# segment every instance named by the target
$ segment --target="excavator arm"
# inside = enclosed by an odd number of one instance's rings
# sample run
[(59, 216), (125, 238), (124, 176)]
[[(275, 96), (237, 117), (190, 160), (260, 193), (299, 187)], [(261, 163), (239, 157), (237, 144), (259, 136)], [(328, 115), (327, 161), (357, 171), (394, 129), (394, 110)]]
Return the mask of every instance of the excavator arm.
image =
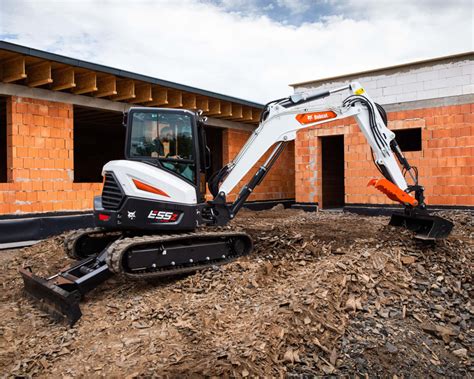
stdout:
[[(296, 94), (288, 98), (280, 99), (267, 104), (263, 110), (260, 125), (253, 133), (238, 155), (210, 180), (210, 188), (215, 198), (210, 202), (217, 225), (223, 225), (233, 218), (257, 185), (261, 182), (272, 166), (287, 143), (295, 139), (297, 131), (322, 124), (353, 116), (371, 148), (375, 165), (379, 170), (383, 178), (373, 179), (368, 183), (387, 195), (391, 199), (398, 202), (404, 206), (404, 213), (393, 215), (391, 223), (395, 225), (404, 225), (417, 232), (417, 238), (430, 239), (447, 237), (452, 229), (452, 224), (448, 221), (435, 216), (427, 216), (423, 193), (424, 188), (418, 184), (417, 168), (410, 165), (397, 144), (394, 133), (387, 128), (386, 114), (382, 107), (374, 102), (358, 82), (353, 82), (348, 85), (330, 90), (300, 94)], [(272, 146), (274, 146), (267, 160), (257, 171), (249, 183), (241, 189), (236, 201), (229, 206), (225, 199), (242, 179)], [(340, 106), (328, 107), (317, 103), (315, 101), (345, 90), (350, 93)], [(405, 178), (408, 172), (412, 184), (410, 185)]]

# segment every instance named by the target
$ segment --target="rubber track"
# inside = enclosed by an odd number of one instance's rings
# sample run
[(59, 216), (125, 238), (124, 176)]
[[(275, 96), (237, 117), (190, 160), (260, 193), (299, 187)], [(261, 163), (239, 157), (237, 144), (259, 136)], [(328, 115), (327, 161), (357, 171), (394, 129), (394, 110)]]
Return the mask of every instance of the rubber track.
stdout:
[(78, 229), (67, 234), (65, 236), (63, 240), (63, 246), (66, 256), (72, 259), (77, 260), (82, 260), (88, 256), (82, 256), (77, 254), (75, 248), (78, 240), (85, 235), (103, 234), (112, 233), (117, 233), (117, 231), (108, 231), (102, 228), (85, 228), (83, 229)]
[[(231, 262), (241, 256), (246, 255), (252, 251), (252, 241), (249, 235), (243, 232), (195, 232), (193, 233), (183, 233), (179, 234), (156, 236), (158, 235), (148, 236), (123, 238), (112, 243), (109, 247), (106, 258), (106, 262), (109, 270), (117, 274), (120, 274), (132, 279), (147, 279), (191, 272), (214, 266)], [(204, 264), (183, 265), (170, 269), (157, 268), (157, 271), (152, 272), (148, 271), (140, 273), (125, 272), (121, 263), (123, 254), (127, 252), (131, 247), (145, 243), (149, 243), (156, 244), (191, 239), (231, 237), (240, 237), (247, 237), (250, 241), (250, 249), (242, 255), (232, 255), (224, 259), (211, 261)]]

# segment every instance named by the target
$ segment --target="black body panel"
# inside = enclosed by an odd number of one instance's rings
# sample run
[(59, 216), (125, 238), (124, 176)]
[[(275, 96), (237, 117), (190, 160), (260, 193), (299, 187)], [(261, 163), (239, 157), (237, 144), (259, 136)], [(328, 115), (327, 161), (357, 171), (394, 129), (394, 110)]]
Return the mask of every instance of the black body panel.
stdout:
[(104, 209), (101, 196), (94, 197), (94, 218), (96, 226), (108, 229), (129, 230), (160, 231), (191, 231), (196, 228), (197, 212), (197, 206), (193, 205), (163, 202), (154, 200), (126, 196), (118, 210)]

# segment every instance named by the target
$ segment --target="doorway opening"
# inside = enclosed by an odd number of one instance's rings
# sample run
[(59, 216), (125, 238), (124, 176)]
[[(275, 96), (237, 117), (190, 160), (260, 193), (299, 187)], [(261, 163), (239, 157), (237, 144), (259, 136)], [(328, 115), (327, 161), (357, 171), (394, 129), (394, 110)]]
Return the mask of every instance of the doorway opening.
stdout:
[(337, 136), (321, 137), (322, 188), (321, 208), (326, 209), (342, 208), (345, 204), (344, 173), (344, 136), (342, 135)]
[(124, 149), (126, 129), (122, 125), (123, 114), (120, 112), (98, 109), (74, 105), (74, 183), (98, 183), (102, 182), (102, 177), (101, 173), (104, 165), (111, 160), (124, 159)]
[(209, 176), (223, 167), (223, 150), (222, 152), (223, 137), (222, 128), (206, 126), (205, 129), (207, 146), (209, 147), (211, 154), (211, 158), (210, 167), (208, 171)]

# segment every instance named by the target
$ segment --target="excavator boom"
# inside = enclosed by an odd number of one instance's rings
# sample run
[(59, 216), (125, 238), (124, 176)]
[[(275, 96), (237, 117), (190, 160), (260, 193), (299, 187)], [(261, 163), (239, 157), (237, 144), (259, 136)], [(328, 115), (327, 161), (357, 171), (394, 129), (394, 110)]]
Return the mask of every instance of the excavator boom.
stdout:
[[(439, 217), (432, 216), (427, 213), (423, 187), (418, 182), (418, 170), (410, 165), (397, 144), (394, 133), (387, 128), (386, 114), (382, 107), (374, 102), (358, 82), (353, 82), (348, 85), (330, 90), (298, 94), (269, 103), (264, 109), (261, 122), (235, 159), (222, 169), (209, 185), (215, 197), (212, 203), (219, 209), (220, 219), (217, 224), (223, 225), (233, 218), (255, 187), (261, 182), (284, 147), (286, 143), (295, 139), (296, 131), (353, 116), (372, 151), (374, 163), (383, 177), (370, 180), (368, 185), (373, 186), (393, 200), (403, 205), (404, 211), (393, 216), (391, 225), (404, 226), (416, 232), (416, 238), (427, 240), (434, 240), (447, 237), (452, 230), (453, 224)], [(232, 206), (226, 206), (226, 197), (254, 165), (274, 144), (276, 146), (270, 156), (247, 185), (242, 188), (237, 199)], [(315, 101), (343, 91), (348, 91), (349, 95), (340, 106), (330, 108)], [(408, 174), (410, 182), (404, 177)]]

